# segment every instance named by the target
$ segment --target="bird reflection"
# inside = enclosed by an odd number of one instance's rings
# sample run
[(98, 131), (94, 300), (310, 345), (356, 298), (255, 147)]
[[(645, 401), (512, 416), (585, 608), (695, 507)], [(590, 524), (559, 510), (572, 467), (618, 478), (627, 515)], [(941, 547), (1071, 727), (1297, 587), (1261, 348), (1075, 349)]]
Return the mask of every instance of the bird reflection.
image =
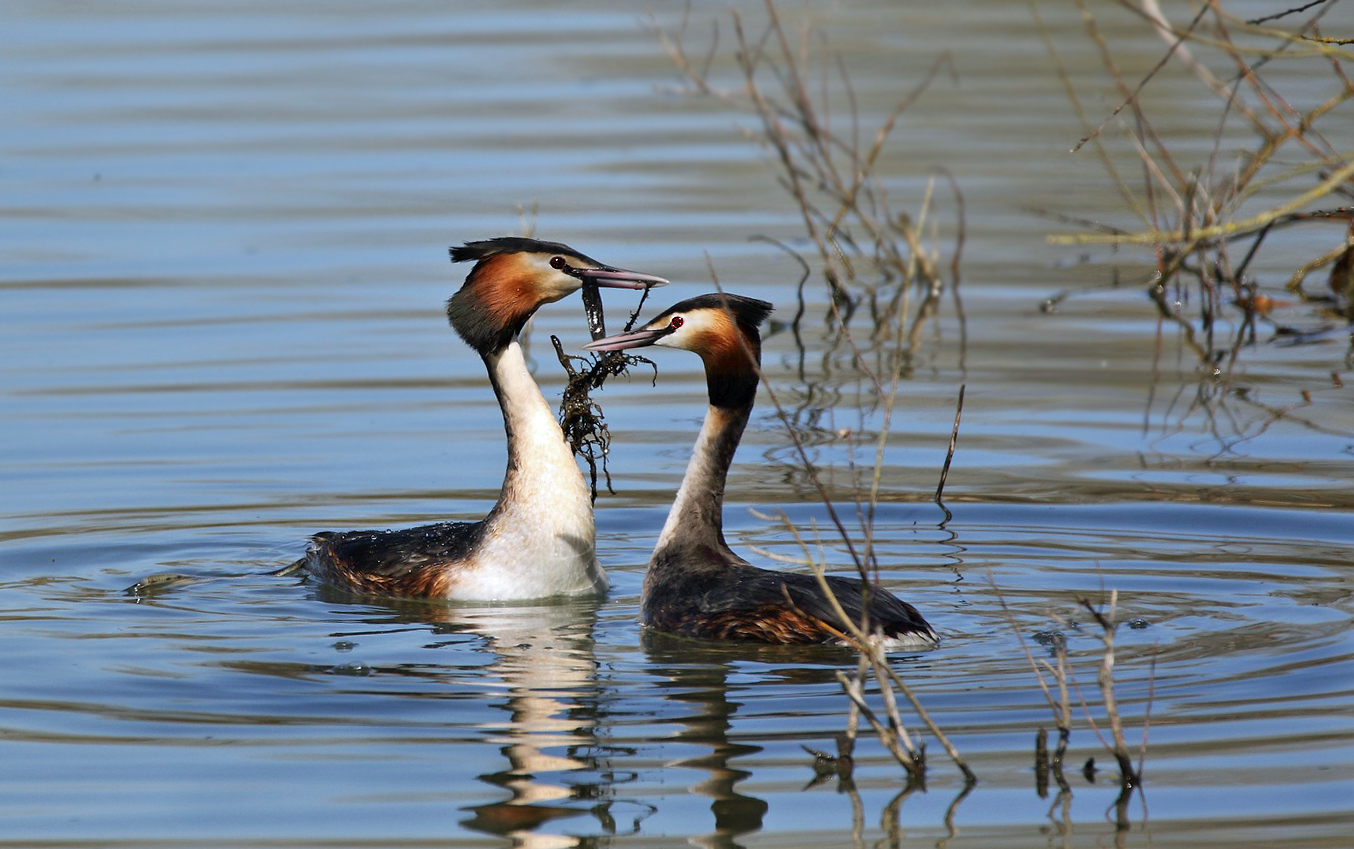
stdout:
[(528, 613), (516, 608), (490, 608), (474, 612), (467, 628), (492, 636), (487, 647), (499, 656), (490, 669), (508, 688), (502, 707), (509, 713), (510, 721), (491, 741), (498, 743), (507, 765), (501, 770), (479, 776), (481, 781), (509, 792), (508, 799), (465, 809), (474, 815), (460, 823), (470, 829), (511, 838), (513, 846), (536, 848), (574, 846), (575, 838), (543, 830), (551, 821), (585, 815), (589, 808), (566, 804), (577, 799), (579, 792), (558, 777), (569, 772), (592, 772), (588, 759), (577, 754), (590, 748), (595, 739), (597, 689), (592, 634), (595, 610), (581, 622), (577, 608), (571, 605), (532, 608)]
[(382, 605), (397, 610), (403, 618), (416, 618), (433, 625), (440, 634), (474, 634), (483, 638), (482, 650), (495, 656), (491, 662), (472, 671), (479, 681), (502, 686), (504, 695), (493, 705), (506, 711), (507, 719), (481, 725), (489, 743), (497, 744), (504, 759), (503, 768), (477, 776), (479, 780), (508, 794), (503, 800), (462, 808), (469, 816), (459, 822), (468, 829), (509, 839), (511, 846), (527, 849), (554, 849), (592, 843), (596, 838), (568, 835), (551, 825), (557, 821), (590, 816), (597, 822), (570, 829), (594, 835), (616, 833), (612, 785), (616, 778), (607, 765), (608, 752), (597, 743), (601, 697), (593, 635), (598, 602), (581, 600), (554, 604), (447, 608), (416, 602), (385, 601)]
[(672, 762), (673, 767), (701, 770), (707, 775), (690, 786), (691, 792), (712, 799), (710, 809), (714, 818), (713, 832), (688, 838), (691, 844), (712, 849), (732, 849), (743, 846), (735, 838), (761, 830), (769, 804), (762, 799), (738, 792), (735, 786), (752, 774), (729, 765), (733, 759), (761, 752), (760, 746), (730, 742), (731, 718), (741, 705), (727, 698), (728, 658), (734, 657), (718, 648), (702, 647), (700, 658), (693, 658), (692, 641), (646, 629), (642, 637), (642, 646), (648, 656), (652, 673), (671, 682), (664, 690), (664, 698), (690, 707), (691, 711), (676, 719), (682, 730), (669, 739), (711, 749), (709, 754)]

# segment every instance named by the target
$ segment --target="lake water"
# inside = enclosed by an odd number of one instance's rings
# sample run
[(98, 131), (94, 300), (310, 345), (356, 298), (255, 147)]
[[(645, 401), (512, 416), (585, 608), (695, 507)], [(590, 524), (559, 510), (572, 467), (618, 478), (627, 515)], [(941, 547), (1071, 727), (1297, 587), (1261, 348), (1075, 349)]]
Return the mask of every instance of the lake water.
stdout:
[[(901, 384), (882, 463), (874, 533), (884, 584), (919, 606), (945, 637), (940, 648), (892, 662), (979, 777), (972, 789), (928, 734), (929, 780), (913, 793), (877, 738), (861, 736), (852, 781), (816, 780), (810, 748), (832, 751), (848, 712), (835, 672), (855, 668), (849, 651), (711, 646), (643, 634), (635, 621), (642, 572), (704, 412), (698, 359), (660, 350), (656, 387), (643, 373), (605, 387), (614, 492), (597, 500), (599, 550), (614, 587), (603, 602), (468, 608), (358, 601), (266, 572), (298, 556), (310, 532), (481, 516), (496, 495), (503, 468), (502, 426), (480, 362), (446, 327), (441, 304), (465, 276), (445, 250), (463, 241), (534, 229), (608, 262), (670, 277), (645, 314), (720, 284), (794, 312), (799, 265), (763, 236), (804, 248), (802, 223), (767, 153), (745, 134), (756, 120), (691, 91), (652, 31), (685, 29), (694, 56), (713, 48), (715, 83), (736, 88), (730, 8), (760, 33), (763, 4), (500, 3), (18, 2), (9, 4), (4, 28), (0, 259), (0, 615), (4, 646), (0, 715), (0, 846), (99, 846), (1295, 846), (1354, 846), (1354, 408), (1348, 328), (1300, 305), (1288, 317), (1324, 331), (1294, 341), (1270, 323), (1215, 377), (1145, 296), (1149, 254), (1050, 246), (1045, 234), (1077, 229), (1031, 210), (1136, 226), (1090, 150), (1068, 154), (1081, 133), (1027, 5), (975, 0), (924, 7), (877, 1), (785, 6), (786, 21), (812, 20), (849, 71), (865, 133), (946, 53), (949, 63), (899, 124), (880, 162), (896, 210), (917, 213), (928, 182), (944, 168), (964, 193), (963, 322), (948, 295)], [(766, 338), (766, 373), (848, 521), (884, 412), (845, 344), (824, 331), (827, 294), (814, 277), (802, 330)], [(731, 544), (766, 566), (800, 550), (777, 514), (822, 538), (829, 567), (849, 572), (846, 554), (765, 392), (730, 477), (725, 519)], [(1021, 646), (1045, 660), (1065, 641), (1077, 685), (1064, 793), (1037, 787), (1033, 742), (1054, 720)], [(1145, 783), (1121, 814), (1096, 677), (1103, 649), (1080, 597), (1104, 605), (1117, 592), (1116, 697)], [(1148, 87), (1153, 117), (1190, 158), (1209, 151), (1219, 104), (1176, 68)], [(1037, 7), (1097, 122), (1117, 105), (1073, 5)], [(548, 335), (575, 349), (587, 336), (577, 297), (542, 310), (528, 341), (547, 398), (562, 388)], [(1276, 237), (1251, 272), (1276, 295), (1293, 268), (1339, 243), (1337, 224)], [(1129, 13), (1104, 3), (1096, 11), (1132, 81), (1162, 58), (1165, 43)], [(957, 233), (956, 205), (945, 181), (936, 184), (934, 245), (948, 264)], [(944, 507), (932, 502), (961, 386), (967, 394)], [(1294, 61), (1266, 69), (1276, 87), (1302, 80), (1313, 66)], [(1354, 14), (1337, 4), (1322, 22), (1327, 36), (1354, 32)], [(1347, 108), (1326, 126), (1337, 149), (1354, 136)], [(1313, 104), (1336, 93), (1326, 73), (1308, 91)], [(613, 324), (635, 298), (609, 291)], [(161, 573), (180, 576), (137, 593), (127, 589)]]

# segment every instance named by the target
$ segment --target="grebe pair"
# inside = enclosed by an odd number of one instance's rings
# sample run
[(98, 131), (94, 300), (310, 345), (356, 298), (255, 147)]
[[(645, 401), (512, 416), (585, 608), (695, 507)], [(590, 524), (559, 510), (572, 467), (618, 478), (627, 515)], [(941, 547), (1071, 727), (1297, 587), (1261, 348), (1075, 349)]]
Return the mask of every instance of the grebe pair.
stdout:
[[(608, 582), (596, 559), (593, 518), (588, 490), (559, 427), (526, 368), (516, 336), (537, 307), (571, 294), (588, 278), (603, 286), (638, 288), (665, 283), (661, 278), (607, 267), (561, 244), (511, 238), (469, 243), (452, 251), (453, 261), (478, 259), (461, 290), (448, 302), (448, 318), (461, 337), (484, 358), (504, 415), (510, 455), (503, 490), (489, 517), (478, 523), (445, 523), (403, 530), (318, 534), (303, 558), (284, 571), (304, 571), (321, 580), (363, 592), (480, 601), (512, 600), (604, 592)], [(685, 299), (636, 330), (591, 342), (583, 347), (607, 352), (656, 345), (699, 353), (706, 371), (709, 406), (688, 467), (648, 566), (641, 595), (641, 621), (653, 629), (701, 638), (787, 644), (844, 643), (847, 630), (813, 576), (759, 569), (731, 551), (722, 534), (722, 501), (728, 469), (750, 416), (759, 380), (760, 327), (773, 305), (753, 298), (720, 294)], [(937, 634), (914, 607), (878, 587), (850, 578), (828, 576), (827, 582), (845, 613), (859, 623), (865, 610), (875, 637), (891, 648), (923, 648), (937, 644)]]

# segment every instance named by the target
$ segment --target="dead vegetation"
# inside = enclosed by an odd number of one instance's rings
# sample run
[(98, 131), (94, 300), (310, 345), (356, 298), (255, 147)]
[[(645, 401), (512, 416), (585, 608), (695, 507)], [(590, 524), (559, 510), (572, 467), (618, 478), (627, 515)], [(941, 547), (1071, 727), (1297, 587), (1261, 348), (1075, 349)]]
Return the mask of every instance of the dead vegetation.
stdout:
[[(896, 209), (877, 163), (906, 109), (924, 94), (949, 63), (943, 55), (871, 132), (864, 130), (847, 69), (841, 57), (832, 54), (824, 36), (807, 20), (795, 30), (785, 23), (771, 0), (766, 0), (766, 24), (755, 33), (735, 10), (732, 14), (734, 81), (723, 85), (715, 79), (720, 37), (719, 24), (713, 26), (709, 48), (703, 56), (692, 56), (685, 41), (689, 22), (676, 32), (657, 31), (660, 41), (694, 92), (757, 120), (748, 136), (768, 153), (780, 183), (795, 204), (827, 290), (829, 327), (845, 329), (862, 310), (876, 340), (901, 322), (908, 330), (893, 354), (910, 359), (922, 343), (922, 331), (937, 312), (945, 290), (952, 292), (958, 309), (959, 266), (963, 243), (963, 198), (954, 179), (944, 175), (958, 211), (957, 235), (948, 268), (941, 262), (938, 225), (934, 216), (934, 179), (913, 215)], [(806, 312), (805, 274), (792, 326), (797, 334)]]
[[(758, 119), (754, 140), (770, 153), (779, 181), (797, 207), (828, 292), (828, 344), (845, 346), (877, 406), (880, 423), (874, 436), (874, 462), (860, 471), (853, 460), (855, 521), (849, 528), (809, 454), (803, 422), (783, 405), (772, 382), (762, 379), (766, 392), (791, 439), (801, 467), (824, 504), (833, 538), (839, 539), (860, 578), (877, 587), (879, 568), (873, 545), (873, 525), (892, 413), (926, 327), (935, 317), (946, 289), (953, 293), (962, 333), (962, 305), (957, 297), (963, 240), (962, 195), (953, 180), (948, 181), (960, 218), (948, 269), (940, 262), (932, 182), (914, 216), (895, 213), (876, 163), (900, 116), (945, 66), (944, 58), (897, 105), (864, 146), (846, 67), (822, 58), (826, 42), (807, 25), (792, 33), (768, 0), (766, 28), (753, 36), (736, 12), (733, 17), (738, 85), (721, 87), (712, 80), (716, 46), (697, 61), (687, 49), (682, 33), (659, 33), (665, 47), (696, 93)], [(925, 745), (901, 719), (906, 703), (964, 776), (964, 788), (951, 806), (951, 815), (978, 777), (890, 663), (867, 621), (852, 622), (839, 607), (837, 613), (859, 658), (855, 670), (837, 674), (850, 708), (835, 754), (810, 749), (816, 776), (835, 776), (849, 793), (856, 740), (864, 723), (907, 774), (907, 786), (892, 805), (892, 814), (913, 789), (924, 789), (928, 765)], [(1043, 730), (1035, 764), (1037, 779), (1046, 790), (1050, 777), (1059, 787), (1059, 804), (1070, 805), (1070, 788), (1062, 769), (1073, 726), (1070, 692), (1075, 688), (1064, 645), (1059, 645), (1054, 665), (1030, 663), (1055, 712), (1058, 742), (1050, 754)], [(1086, 602), (1085, 609), (1100, 626), (1103, 651), (1098, 680), (1111, 753), (1120, 769), (1119, 824), (1125, 826), (1126, 806), (1142, 771), (1129, 760), (1114, 692), (1114, 596), (1106, 612)], [(805, 532), (782, 514), (777, 517), (800, 548), (800, 557), (788, 558), (764, 550), (758, 553), (810, 569), (827, 592), (825, 545), (816, 526)], [(963, 402), (961, 387), (950, 443), (934, 498), (942, 507), (945, 481), (956, 447)], [(798, 257), (806, 272), (798, 288), (799, 306), (792, 323), (798, 341), (812, 263), (780, 242), (773, 243)], [(849, 118), (841, 132), (831, 120), (833, 91), (847, 100)], [(869, 316), (868, 344), (859, 347), (853, 337), (853, 317)], [(1101, 734), (1088, 707), (1087, 720)]]
[[(582, 458), (589, 466), (589, 482), (594, 502), (598, 493), (599, 471), (604, 479), (608, 491), (612, 492), (611, 479), (607, 465), (611, 438), (601, 407), (591, 396), (592, 391), (600, 388), (607, 378), (628, 373), (629, 368), (643, 364), (650, 366), (657, 373), (656, 364), (646, 358), (618, 351), (593, 354), (590, 358), (566, 354), (558, 337), (552, 335), (551, 340), (558, 359), (568, 378), (562, 393), (558, 418), (565, 437), (575, 455)], [(625, 329), (630, 330), (638, 313), (638, 308)]]
[[(1074, 665), (1069, 658), (1066, 633), (1071, 629), (1069, 622), (1060, 621), (1054, 630), (1041, 632), (1036, 638), (1047, 650), (1051, 658), (1036, 658), (1022, 638), (1021, 647), (1053, 716), (1053, 724), (1058, 734), (1056, 747), (1050, 752), (1047, 728), (1039, 727), (1035, 741), (1035, 788), (1042, 799), (1048, 796), (1050, 778), (1058, 789), (1049, 813), (1062, 809), (1065, 823), (1073, 792), (1065, 768), (1074, 721), (1073, 693), (1089, 727), (1117, 765), (1119, 792), (1114, 803), (1116, 827), (1122, 831), (1129, 829), (1128, 806), (1135, 792), (1140, 792), (1150, 719), (1150, 697), (1143, 721), (1142, 741), (1135, 762), (1126, 740), (1124, 722), (1116, 694), (1114, 672), (1116, 661), (1115, 638), (1121, 623), (1118, 617), (1118, 592), (1110, 590), (1107, 603), (1099, 605), (1084, 597), (1078, 597), (1077, 604), (1095, 625), (1102, 650), (1096, 670), (1096, 683), (1102, 715), (1098, 723), (1095, 709), (1085, 696), (1076, 677)], [(1021, 629), (994, 582), (992, 588), (1012, 630), (1020, 638)], [(1087, 782), (1094, 782), (1097, 770), (1093, 756), (1083, 764), (1081, 771)]]
[[(564, 435), (574, 455), (583, 459), (589, 467), (589, 482), (593, 502), (598, 494), (599, 472), (610, 492), (611, 480), (607, 464), (611, 438), (601, 405), (591, 397), (591, 392), (600, 388), (608, 378), (627, 373), (632, 366), (647, 365), (657, 375), (657, 365), (647, 358), (619, 351), (594, 353), (584, 356), (566, 354), (558, 337), (552, 335), (550, 339), (558, 360), (567, 377), (557, 417)], [(584, 305), (591, 338), (595, 340), (606, 336), (605, 317), (600, 291), (594, 283), (584, 283), (580, 292)], [(529, 208), (518, 206), (521, 236), (530, 237), (534, 235), (538, 210), (535, 205)], [(625, 324), (624, 331), (633, 329), (651, 289), (645, 288)]]
[[(1068, 49), (1045, 32), (1046, 46), (1085, 133), (1072, 152), (1094, 152), (1122, 204), (1139, 222), (1135, 229), (1085, 223), (1095, 231), (1052, 236), (1053, 243), (1068, 245), (1096, 244), (1151, 251), (1156, 271), (1147, 290), (1163, 321), (1174, 325), (1207, 374), (1226, 377), (1243, 350), (1256, 344), (1263, 326), (1289, 343), (1324, 337), (1354, 320), (1354, 288), (1350, 271), (1354, 245), (1354, 160), (1348, 137), (1354, 89), (1343, 64), (1354, 57), (1347, 39), (1324, 37), (1320, 24), (1337, 1), (1302, 3), (1250, 21), (1236, 17), (1217, 1), (1198, 4), (1189, 19), (1171, 20), (1156, 0), (1113, 4), (1148, 26), (1164, 44), (1159, 61), (1141, 78), (1129, 78), (1103, 19), (1114, 11), (1077, 0), (1103, 75), (1070, 73), (1062, 57)], [(1174, 100), (1193, 82), (1218, 106), (1215, 114), (1199, 116), (1215, 125), (1211, 149), (1203, 150), (1158, 128), (1146, 102), (1158, 87), (1170, 86)], [(1100, 80), (1108, 80), (1119, 105), (1104, 116), (1093, 115), (1085, 104), (1100, 95)], [(1313, 230), (1327, 248), (1292, 265), (1285, 255), (1291, 244), (1311, 243)], [(1308, 279), (1324, 271), (1326, 285), (1313, 288)], [(1308, 308), (1296, 312), (1283, 309), (1294, 301)]]
[[(898, 213), (876, 165), (902, 114), (946, 67), (941, 58), (872, 133), (862, 133), (847, 69), (811, 25), (789, 28), (767, 0), (767, 22), (756, 34), (733, 13), (735, 85), (721, 86), (713, 80), (719, 33), (702, 59), (692, 58), (682, 31), (658, 35), (695, 93), (757, 119), (753, 140), (769, 152), (779, 182), (797, 207), (814, 254), (812, 261), (781, 242), (767, 239), (798, 258), (805, 270), (791, 327), (799, 339), (815, 266), (826, 288), (828, 345), (843, 345), (879, 406), (873, 463), (856, 470), (855, 522), (848, 526), (808, 452), (803, 423), (782, 404), (771, 381), (761, 381), (827, 511), (832, 535), (840, 539), (858, 576), (877, 587), (879, 568), (873, 545), (873, 525), (892, 413), (913, 360), (949, 289), (962, 327), (959, 266), (964, 240), (962, 195), (952, 178), (945, 177), (959, 215), (949, 264), (941, 262), (933, 180), (912, 214)], [(1220, 148), (1205, 168), (1185, 169), (1152, 130), (1134, 89), (1118, 74), (1091, 12), (1086, 22), (1125, 101), (1111, 121), (1128, 125), (1144, 178), (1145, 196), (1134, 191), (1102, 141), (1104, 126), (1087, 125), (1086, 144), (1098, 151), (1121, 194), (1147, 227), (1141, 232), (1111, 231), (1067, 237), (1067, 241), (1150, 245), (1158, 260), (1158, 292), (1191, 280), (1201, 294), (1198, 317), (1186, 316), (1178, 303), (1158, 298), (1163, 317), (1185, 327), (1202, 361), (1217, 362), (1214, 313), (1223, 309), (1243, 309), (1254, 329), (1257, 285), (1245, 273), (1266, 238), (1288, 226), (1344, 214), (1340, 207), (1321, 217), (1286, 204), (1257, 216), (1239, 217), (1260, 191), (1316, 175), (1318, 195), (1304, 192), (1304, 203), (1345, 191), (1352, 171), (1315, 128), (1316, 121), (1347, 99), (1349, 88), (1305, 113), (1296, 113), (1252, 74), (1240, 74), (1233, 85), (1217, 89), (1231, 113), (1243, 115), (1265, 142), (1236, 169), (1222, 168)], [(850, 710), (835, 754), (810, 749), (816, 773), (850, 783), (855, 743), (863, 722), (904, 770), (908, 781), (892, 810), (914, 789), (924, 789), (928, 764), (925, 744), (902, 721), (906, 704), (964, 775), (964, 789), (951, 806), (952, 813), (978, 777), (871, 638), (871, 622), (854, 622), (837, 609), (859, 659), (854, 670), (837, 673)], [(1050, 751), (1047, 731), (1040, 728), (1033, 766), (1041, 797), (1057, 785), (1056, 807), (1070, 805), (1071, 787), (1063, 768), (1073, 728), (1072, 692), (1076, 692), (1090, 725), (1119, 767), (1118, 825), (1127, 828), (1126, 805), (1142, 779), (1142, 752), (1135, 766), (1127, 748), (1114, 688), (1116, 597), (1112, 592), (1107, 609), (1081, 602), (1099, 628), (1102, 650), (1098, 673), (1100, 725), (1077, 686), (1064, 642), (1056, 642), (1051, 662), (1028, 658), (1053, 711), (1057, 742)], [(569, 357), (555, 344), (570, 381), (561, 413), (568, 437), (592, 468), (594, 486), (605, 464), (609, 435), (588, 392), (639, 359), (617, 354)], [(817, 526), (805, 532), (783, 515), (777, 517), (800, 547), (801, 557), (787, 559), (824, 578), (827, 556)], [(1221, 11), (1207, 5), (1189, 28), (1178, 31), (1160, 23), (1174, 57), (1208, 14), (1231, 23)], [(956, 448), (963, 398), (961, 389), (951, 440), (934, 497), (942, 506), (946, 475)], [(1279, 169), (1277, 156), (1290, 145), (1307, 152), (1307, 165)], [(1334, 48), (1313, 42), (1317, 55), (1329, 56), (1333, 75), (1344, 80)], [(1262, 109), (1242, 108), (1238, 92), (1246, 84), (1261, 99)], [(1207, 41), (1239, 61), (1248, 54), (1226, 38)], [(1235, 245), (1249, 238), (1245, 256), (1233, 263)], [(1080, 104), (1068, 74), (1063, 73), (1074, 103)], [(853, 328), (869, 339), (858, 346)]]
[[(943, 56), (871, 133), (863, 133), (847, 69), (810, 23), (792, 31), (769, 0), (765, 26), (755, 34), (735, 11), (732, 17), (737, 84), (722, 87), (712, 79), (719, 41), (717, 27), (708, 53), (698, 61), (688, 52), (683, 32), (658, 34), (671, 57), (696, 93), (757, 120), (753, 140), (768, 151), (779, 181), (798, 210), (814, 257), (813, 263), (783, 243), (766, 239), (797, 258), (805, 270), (797, 291), (798, 306), (790, 325), (803, 352), (802, 327), (809, 297), (806, 287), (816, 263), (826, 288), (828, 346), (845, 346), (882, 419), (875, 436), (873, 472), (869, 480), (856, 479), (856, 522), (849, 530), (808, 452), (805, 423), (782, 403), (773, 384), (763, 376), (762, 385), (789, 434), (801, 467), (825, 506), (834, 534), (842, 541), (860, 578), (870, 586), (879, 586), (872, 530), (890, 424), (901, 385), (947, 290), (957, 295), (963, 239), (962, 194), (948, 177), (960, 221), (948, 269), (940, 262), (939, 229), (934, 216), (934, 180), (930, 181), (914, 215), (896, 212), (877, 162), (904, 111), (924, 92), (949, 61)], [(854, 673), (837, 673), (850, 710), (836, 755), (812, 751), (817, 770), (830, 770), (849, 780), (855, 740), (862, 720), (908, 774), (908, 788), (925, 788), (926, 746), (911, 734), (902, 719), (902, 704), (906, 702), (964, 775), (966, 791), (977, 779), (961, 755), (892, 666), (869, 621), (852, 621), (838, 605), (836, 613), (859, 657)], [(815, 529), (807, 535), (783, 515), (777, 517), (801, 547), (803, 557), (789, 560), (812, 570), (831, 603), (836, 601), (826, 583), (822, 542)], [(859, 316), (868, 317), (868, 344), (859, 346), (852, 335)]]
[[(585, 357), (566, 354), (558, 337), (551, 335), (551, 341), (559, 361), (567, 376), (558, 416), (563, 433), (573, 452), (588, 464), (591, 493), (594, 502), (598, 492), (599, 471), (604, 478), (608, 491), (612, 491), (610, 475), (607, 466), (611, 437), (600, 406), (591, 396), (592, 390), (600, 389), (607, 378), (628, 373), (629, 368), (643, 364), (649, 367), (657, 374), (657, 365), (646, 358), (621, 351), (597, 352)], [(600, 296), (595, 285), (585, 284), (582, 291), (592, 340), (606, 336), (605, 321)], [(646, 288), (624, 326), (624, 331), (631, 331), (650, 292)]]

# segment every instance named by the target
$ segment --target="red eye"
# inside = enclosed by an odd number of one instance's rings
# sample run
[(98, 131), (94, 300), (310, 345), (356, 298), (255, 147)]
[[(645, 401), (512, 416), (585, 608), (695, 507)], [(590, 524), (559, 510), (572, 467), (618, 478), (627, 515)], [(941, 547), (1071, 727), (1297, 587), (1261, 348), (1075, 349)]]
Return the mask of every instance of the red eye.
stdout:
[(684, 319), (680, 316), (675, 316), (671, 318), (669, 325), (669, 329), (678, 329), (684, 325)]
[(557, 269), (562, 269), (568, 264), (564, 257), (556, 255), (549, 260), (550, 267)]

